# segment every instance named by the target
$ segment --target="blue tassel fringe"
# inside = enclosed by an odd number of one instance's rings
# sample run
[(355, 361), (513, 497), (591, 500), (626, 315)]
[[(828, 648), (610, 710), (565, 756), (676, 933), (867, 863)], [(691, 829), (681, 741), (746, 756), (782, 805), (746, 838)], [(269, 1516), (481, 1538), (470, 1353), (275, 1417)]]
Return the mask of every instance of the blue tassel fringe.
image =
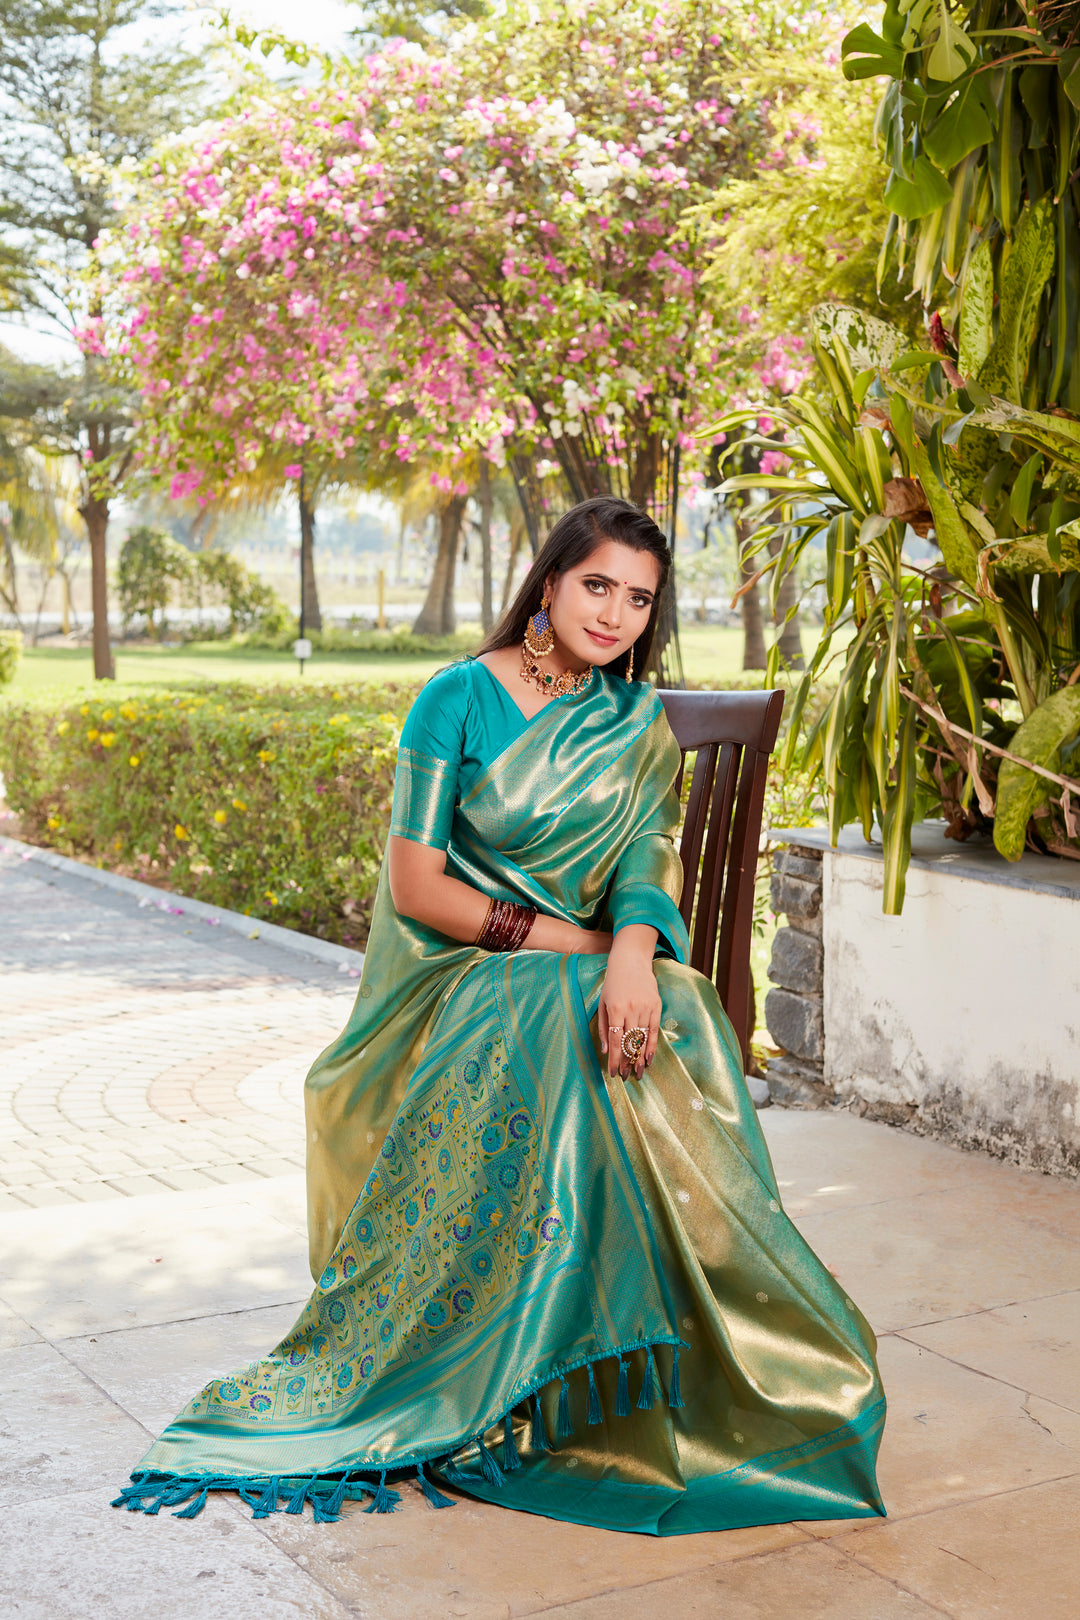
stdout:
[(546, 1432), (539, 1390), (532, 1395), (532, 1417), (531, 1446), (534, 1451), (548, 1452), (552, 1449)]
[(681, 1395), (679, 1361), (679, 1346), (675, 1345), (673, 1355), (672, 1372), (668, 1395), (668, 1408), (683, 1408), (685, 1404)]
[(592, 1364), (590, 1363), (587, 1368), (588, 1378), (587, 1425), (595, 1425), (602, 1423), (603, 1415)]
[(628, 1366), (626, 1361), (620, 1354), (615, 1411), (616, 1415), (622, 1417), (629, 1416), (631, 1410), (629, 1397)]
[[(433, 1508), (454, 1506), (453, 1500), (439, 1492), (421, 1462), (380, 1472), (377, 1487), (352, 1470), (308, 1477), (235, 1477), (207, 1475), (188, 1477), (143, 1471), (136, 1473), (111, 1505), (156, 1516), (163, 1507), (175, 1509), (174, 1518), (193, 1519), (203, 1510), (210, 1490), (236, 1490), (258, 1520), (280, 1511), (283, 1495), (287, 1514), (302, 1515), (305, 1503), (310, 1501), (316, 1523), (336, 1522), (347, 1498), (372, 1497), (365, 1513), (392, 1513), (401, 1501), (400, 1493), (387, 1486), (387, 1472), (414, 1473), (424, 1495)], [(504, 1413), (501, 1455), (502, 1468), (479, 1434), (475, 1440), (482, 1477), (492, 1486), (502, 1486), (506, 1474), (522, 1468), (514, 1434), (512, 1412)], [(657, 1384), (663, 1394), (652, 1344), (646, 1344), (646, 1366), (636, 1408), (646, 1411), (653, 1409)], [(534, 1453), (551, 1452), (539, 1390), (531, 1392), (532, 1414), (530, 1442)], [(573, 1436), (568, 1377), (561, 1373), (555, 1435), (561, 1440)], [(628, 1366), (624, 1351), (619, 1354), (615, 1414), (621, 1417), (630, 1416)], [(592, 1363), (587, 1362), (588, 1396), (585, 1422), (591, 1426), (603, 1423), (603, 1411)], [(679, 1342), (672, 1346), (672, 1368), (667, 1400), (668, 1408), (684, 1408), (680, 1382)], [(452, 1457), (439, 1459), (439, 1468), (468, 1486), (468, 1476), (456, 1467)]]
[(432, 1481), (426, 1476), (424, 1464), (420, 1463), (417, 1468), (418, 1477), (421, 1489), (426, 1499), (433, 1508), (438, 1509), (456, 1506), (452, 1499), (440, 1493)]
[(654, 1401), (654, 1361), (652, 1345), (648, 1345), (647, 1350), (646, 1367), (641, 1389), (637, 1403), (637, 1408), (641, 1410), (652, 1410)]
[(504, 1427), (502, 1457), (502, 1468), (504, 1473), (518, 1470), (522, 1465), (517, 1451), (513, 1428), (512, 1413), (508, 1412), (504, 1420)]
[(482, 1435), (477, 1435), (476, 1442), (481, 1470), (485, 1480), (493, 1486), (501, 1486), (504, 1482), (504, 1476), (496, 1461), (484, 1443)]

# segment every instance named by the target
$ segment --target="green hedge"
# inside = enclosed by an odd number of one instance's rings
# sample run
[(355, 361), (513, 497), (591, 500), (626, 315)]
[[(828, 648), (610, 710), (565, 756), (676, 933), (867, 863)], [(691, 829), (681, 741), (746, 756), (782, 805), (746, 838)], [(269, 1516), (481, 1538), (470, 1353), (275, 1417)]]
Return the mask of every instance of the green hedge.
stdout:
[(0, 688), (8, 684), (14, 679), (22, 649), (23, 637), (18, 630), (0, 630)]
[(104, 697), (53, 711), (8, 702), (0, 712), (0, 768), (23, 838), (162, 884), (189, 896), (347, 943), (364, 943), (389, 821), (399, 730), (420, 683), (357, 683), (332, 691), (312, 685), (253, 687), (242, 683), (140, 692), (130, 698)]

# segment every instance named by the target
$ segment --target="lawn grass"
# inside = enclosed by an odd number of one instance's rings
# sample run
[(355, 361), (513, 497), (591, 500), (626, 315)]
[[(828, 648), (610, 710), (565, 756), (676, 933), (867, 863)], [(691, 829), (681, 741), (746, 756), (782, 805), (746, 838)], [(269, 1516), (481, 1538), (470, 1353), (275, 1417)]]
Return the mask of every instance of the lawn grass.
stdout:
[[(115, 651), (117, 690), (148, 686), (188, 685), (193, 681), (248, 681), (264, 684), (296, 680), (299, 666), (291, 654), (212, 641), (171, 647), (144, 643), (120, 644)], [(94, 689), (90, 648), (28, 647), (24, 651), (15, 680), (0, 696), (18, 701), (67, 701), (77, 694)], [(306, 664), (304, 680), (333, 685), (356, 680), (424, 680), (446, 664), (448, 655), (369, 651), (318, 653)], [(687, 679), (718, 688), (742, 673), (742, 633), (739, 627), (687, 625), (680, 632)]]

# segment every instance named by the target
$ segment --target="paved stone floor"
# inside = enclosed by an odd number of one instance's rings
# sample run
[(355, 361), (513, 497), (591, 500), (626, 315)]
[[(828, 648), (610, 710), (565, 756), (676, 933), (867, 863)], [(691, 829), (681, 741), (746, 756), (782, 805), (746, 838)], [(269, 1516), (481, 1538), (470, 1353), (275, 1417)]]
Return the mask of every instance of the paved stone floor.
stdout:
[(889, 1520), (794, 1524), (659, 1541), (581, 1529), (462, 1500), (451, 1512), (433, 1513), (409, 1486), (397, 1514), (372, 1518), (351, 1504), (333, 1527), (281, 1514), (256, 1523), (235, 1498), (219, 1497), (193, 1522), (121, 1513), (107, 1505), (148, 1442), (204, 1380), (263, 1351), (287, 1329), (307, 1292), (299, 1092), (309, 1058), (340, 1027), (356, 988), (331, 965), (150, 910), (75, 878), (0, 854), (0, 1395), (0, 1468), (5, 1512), (0, 1547), (0, 1612), (24, 1620), (294, 1620), (431, 1620), (542, 1615), (557, 1620), (923, 1620), (1073, 1620), (1080, 1607), (1080, 1189), (840, 1114), (763, 1113), (788, 1210), (877, 1326), (890, 1411), (880, 1467)]

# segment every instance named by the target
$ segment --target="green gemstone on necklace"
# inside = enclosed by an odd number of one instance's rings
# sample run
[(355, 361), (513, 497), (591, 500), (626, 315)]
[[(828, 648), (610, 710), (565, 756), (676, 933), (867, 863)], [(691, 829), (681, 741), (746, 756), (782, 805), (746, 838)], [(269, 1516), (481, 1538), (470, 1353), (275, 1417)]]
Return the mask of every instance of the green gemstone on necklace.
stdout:
[(551, 674), (547, 674), (545, 677), (546, 684), (551, 685), (553, 682), (553, 677)]

